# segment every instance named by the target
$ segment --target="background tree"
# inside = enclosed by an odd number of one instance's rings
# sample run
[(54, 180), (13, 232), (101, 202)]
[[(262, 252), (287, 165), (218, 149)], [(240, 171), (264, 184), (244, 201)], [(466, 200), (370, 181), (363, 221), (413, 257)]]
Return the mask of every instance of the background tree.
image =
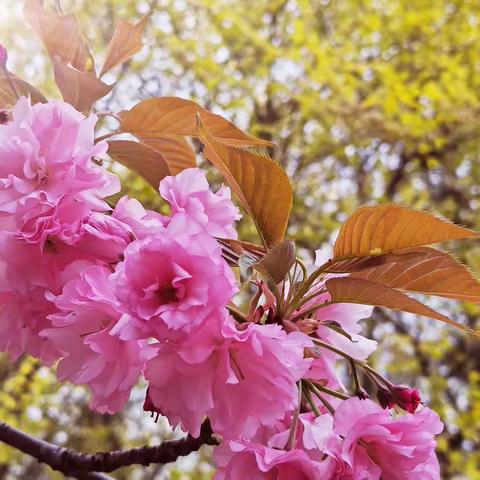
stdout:
[[(149, 46), (122, 71), (118, 89), (105, 102), (104, 108), (127, 108), (137, 101), (151, 95), (177, 95), (193, 99), (212, 110), (224, 114), (256, 135), (277, 142), (274, 152), (294, 180), (295, 202), (289, 233), (302, 245), (304, 255), (313, 257), (314, 251), (328, 243), (341, 222), (359, 205), (393, 200), (440, 213), (462, 224), (480, 230), (478, 151), (480, 104), (479, 24), (480, 6), (467, 0), (437, 1), (378, 0), (303, 1), (261, 0), (256, 2), (219, 0), (122, 0), (64, 0), (63, 9), (78, 12), (88, 38), (97, 46), (105, 46), (117, 20), (152, 13), (147, 35)], [(365, 325), (382, 346), (375, 360), (381, 368), (387, 358), (394, 374), (406, 383), (419, 386), (437, 411), (447, 420), (448, 429), (441, 439), (443, 479), (480, 479), (480, 442), (478, 428), (480, 420), (480, 346), (477, 340), (418, 319), (379, 313)], [(80, 389), (57, 388), (49, 372), (26, 359), (12, 367), (3, 362), (0, 374), (3, 384), (0, 407), (3, 419), (13, 420), (31, 432), (59, 442), (58, 425), (64, 428), (63, 442), (90, 450), (127, 446), (166, 433), (162, 426), (146, 422), (137, 402), (121, 417), (102, 417), (87, 411), (85, 393)], [(23, 19), (19, 2), (0, 0), (0, 41), (11, 48), (11, 69), (36, 85), (55, 91), (40, 45)], [(18, 478), (28, 472), (28, 478), (45, 478), (43, 468), (2, 447), (0, 456), (4, 478)], [(153, 190), (129, 172), (129, 188), (145, 202), (160, 207)], [(477, 321), (478, 307), (460, 305), (451, 315), (473, 327)], [(479, 249), (472, 246), (457, 252), (476, 270), (480, 271)], [(244, 237), (254, 234), (249, 225), (243, 226)], [(117, 478), (132, 478), (130, 470)]]

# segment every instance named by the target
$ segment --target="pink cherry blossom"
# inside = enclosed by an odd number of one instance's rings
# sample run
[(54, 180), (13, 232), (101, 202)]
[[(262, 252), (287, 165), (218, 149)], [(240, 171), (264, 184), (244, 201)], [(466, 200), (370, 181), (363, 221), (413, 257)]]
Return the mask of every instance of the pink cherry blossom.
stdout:
[(108, 147), (105, 142), (94, 143), (94, 128), (97, 118), (93, 115), (87, 118), (67, 103), (56, 101), (31, 106), (29, 100), (23, 97), (14, 106), (12, 122), (0, 125), (0, 156), (2, 160), (0, 167), (0, 211), (3, 215), (14, 214), (29, 200), (54, 203), (67, 193), (95, 210), (109, 210), (108, 206), (102, 199), (119, 191), (119, 178), (92, 162), (92, 157), (105, 153)]
[[(96, 212), (93, 212), (86, 217), (77, 230), (71, 232), (71, 237), (63, 240), (74, 248), (74, 252), (69, 252), (74, 257), (88, 259), (92, 261), (114, 264), (120, 261), (123, 257), (124, 252), (129, 243), (134, 239), (134, 234), (130, 226), (111, 216)], [(63, 250), (60, 246), (59, 250)]]
[(288, 334), (277, 325), (260, 325), (250, 324), (246, 328), (238, 330), (232, 323), (227, 322), (223, 329), (224, 343), (218, 353), (221, 359), (218, 363), (213, 389), (214, 399), (214, 406), (208, 414), (213, 429), (225, 438), (235, 439), (252, 437), (261, 425), (270, 425), (283, 417), (285, 413), (296, 408), (298, 400), (298, 391), (296, 383), (307, 372), (311, 359), (304, 359), (304, 348), (312, 345), (307, 336), (295, 332)]
[(179, 346), (168, 344), (160, 348), (158, 355), (148, 363), (145, 375), (150, 383), (150, 394), (153, 404), (175, 425), (179, 424), (193, 435), (198, 435), (201, 420), (206, 414), (210, 419), (213, 430), (225, 438), (251, 438), (261, 426), (270, 425), (283, 418), (286, 412), (295, 410), (298, 399), (298, 390), (296, 384), (308, 368), (310, 361), (303, 356), (304, 348), (310, 345), (308, 338), (300, 333), (287, 334), (277, 325), (248, 325), (242, 329), (238, 329), (231, 318), (226, 318), (219, 332), (211, 322)]
[(337, 409), (334, 416), (334, 432), (343, 437), (342, 456), (343, 460), (349, 464), (355, 472), (355, 478), (394, 480), (426, 480), (436, 480), (440, 478), (438, 462), (434, 452), (436, 444), (433, 436), (443, 431), (443, 426), (437, 414), (428, 408), (424, 408), (417, 413), (394, 417), (375, 403), (367, 399), (352, 398), (343, 402)]
[(162, 227), (166, 226), (170, 219), (156, 212), (144, 209), (140, 202), (127, 196), (123, 196), (117, 203), (111, 216), (130, 226), (131, 229), (137, 239), (143, 239), (147, 236), (157, 233), (163, 229)]
[(56, 311), (55, 305), (46, 298), (46, 290), (42, 288), (36, 288), (25, 294), (14, 292), (0, 294), (0, 351), (7, 351), (14, 362), (21, 354), (26, 353), (41, 360), (45, 365), (50, 365), (59, 358), (60, 352), (56, 345), (50, 340), (39, 335), (42, 330), (52, 326), (48, 316)]
[(43, 287), (57, 293), (61, 287), (59, 276), (60, 270), (65, 267), (67, 263), (64, 258), (57, 254), (54, 245), (46, 243), (44, 248), (37, 244), (29, 243), (13, 234), (4, 232), (0, 237), (0, 262), (3, 266), (0, 269), (0, 283), (2, 291), (16, 291), (23, 294), (28, 294), (28, 292), (37, 287)]
[(77, 201), (71, 196), (66, 195), (60, 198), (55, 202), (46, 201), (46, 198), (29, 198), (25, 200), (24, 204), (18, 207), (16, 214), (19, 218), (17, 223), (15, 217), (3, 218), (3, 225), (4, 229), (14, 233), (17, 238), (21, 239), (30, 244), (37, 244), (41, 247), (44, 247), (47, 241), (51, 242), (55, 239), (72, 244), (69, 240), (79, 229), (84, 221), (91, 213), (90, 208), (84, 203)]
[(203, 172), (196, 168), (189, 168), (176, 175), (164, 178), (160, 183), (160, 194), (171, 206), (172, 216), (178, 213), (185, 213), (191, 220), (200, 224), (207, 232), (213, 236), (228, 238), (237, 238), (237, 233), (234, 227), (234, 222), (241, 218), (238, 208), (232, 203), (230, 189), (223, 185), (216, 193), (210, 192), (209, 185)]
[(62, 352), (62, 359), (58, 366), (57, 374), (61, 381), (68, 380), (76, 384), (87, 384), (92, 392), (91, 408), (103, 413), (114, 413), (120, 411), (128, 399), (131, 389), (138, 379), (143, 369), (145, 362), (155, 354), (155, 348), (150, 346), (144, 341), (126, 341), (119, 338), (115, 330), (116, 323), (122, 315), (118, 301), (115, 296), (110, 279), (110, 270), (100, 266), (91, 266), (65, 285), (62, 294), (55, 298), (54, 302), (59, 311), (49, 317), (53, 327), (43, 330), (42, 335), (52, 341)]
[(123, 258), (123, 252), (133, 238), (133, 233), (129, 226), (110, 216), (97, 212), (86, 211), (79, 202), (72, 203), (62, 201), (54, 208), (56, 212), (54, 222), (46, 210), (44, 220), (40, 217), (26, 223), (24, 234), (4, 232), (0, 239), (0, 260), (3, 259), (4, 266), (3, 275), (0, 270), (0, 278), (3, 290), (18, 290), (25, 293), (32, 287), (41, 286), (58, 293), (62, 286), (60, 279), (62, 271), (71, 263), (82, 260), (95, 264), (103, 263), (116, 264)]
[(161, 232), (130, 244), (124, 252), (124, 261), (117, 266), (116, 279), (118, 296), (133, 317), (138, 318), (137, 327), (147, 336), (154, 336), (165, 339), (167, 334), (166, 330), (181, 330), (187, 333), (224, 307), (236, 292), (237, 288), (233, 274), (221, 255), (221, 250), (217, 242), (203, 231), (198, 225), (189, 221), (188, 217), (178, 214), (171, 221)]
[(218, 470), (213, 480), (243, 480), (247, 479), (264, 480), (302, 480), (331, 479), (331, 469), (328, 464), (324, 464), (311, 460), (305, 451), (300, 449), (282, 450), (270, 448), (265, 445), (243, 441), (228, 441), (215, 448), (214, 459)]
[(214, 319), (197, 329), (183, 342), (181, 347), (172, 342), (168, 342), (160, 346), (158, 354), (147, 363), (145, 371), (145, 377), (149, 382), (149, 396), (153, 409), (167, 417), (172, 427), (180, 426), (185, 431), (195, 436), (200, 435), (200, 427), (206, 412), (213, 408), (213, 384), (216, 373), (216, 364), (217, 356), (215, 352), (217, 347), (215, 343), (220, 341), (215, 332)]

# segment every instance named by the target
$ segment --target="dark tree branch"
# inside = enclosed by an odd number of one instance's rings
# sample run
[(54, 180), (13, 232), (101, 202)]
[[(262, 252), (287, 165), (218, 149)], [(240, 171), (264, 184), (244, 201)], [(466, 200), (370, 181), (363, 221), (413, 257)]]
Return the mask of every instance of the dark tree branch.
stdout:
[(100, 479), (106, 480), (108, 477), (97, 472), (110, 472), (121, 467), (137, 464), (146, 466), (150, 464), (164, 464), (175, 461), (178, 457), (187, 455), (197, 450), (204, 444), (213, 445), (218, 444), (212, 435), (210, 424), (207, 420), (202, 426), (200, 436), (196, 438), (189, 436), (183, 439), (164, 442), (160, 445), (152, 447), (147, 446), (123, 451), (121, 450), (91, 454), (84, 454), (71, 449), (63, 448), (45, 441), (35, 438), (0, 421), (0, 441), (13, 447), (35, 458), (40, 462), (48, 465), (53, 469), (61, 472), (65, 475), (77, 478), (81, 480)]

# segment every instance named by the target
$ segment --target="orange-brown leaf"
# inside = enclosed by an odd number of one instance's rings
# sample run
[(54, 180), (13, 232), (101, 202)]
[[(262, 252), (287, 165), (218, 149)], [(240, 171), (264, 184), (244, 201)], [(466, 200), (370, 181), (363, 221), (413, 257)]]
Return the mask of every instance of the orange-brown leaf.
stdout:
[(186, 138), (182, 137), (159, 137), (153, 141), (144, 141), (144, 143), (161, 152), (169, 166), (170, 171), (172, 175), (175, 175), (183, 170), (187, 168), (192, 168), (197, 166), (196, 161), (196, 155), (192, 147)]
[[(32, 104), (39, 103), (44, 103), (48, 101), (40, 91), (25, 81), (10, 73), (11, 80), (15, 85), (16, 89), (20, 95), (30, 97)], [(0, 108), (5, 109), (11, 108), (18, 100), (16, 93), (9, 82), (4, 73), (0, 69)]]
[(246, 133), (227, 120), (204, 109), (194, 102), (176, 97), (157, 97), (142, 101), (130, 110), (121, 112), (120, 117), (122, 121), (121, 129), (125, 132), (131, 133), (147, 141), (153, 141), (157, 138), (171, 135), (178, 136), (198, 136), (198, 128), (197, 115), (201, 114), (202, 119), (211, 136), (228, 145), (242, 146), (255, 145), (264, 146), (271, 145), (271, 143), (254, 137)]
[(158, 191), (159, 183), (165, 176), (170, 174), (167, 162), (161, 153), (154, 149), (144, 144), (137, 142), (125, 140), (113, 140), (109, 142), (108, 154), (115, 160), (140, 174), (144, 178)]
[(326, 273), (347, 273), (358, 272), (388, 263), (391, 263), (395, 261), (403, 261), (412, 257), (418, 258), (415, 252), (403, 253), (394, 253), (378, 255), (374, 255), (361, 257), (341, 257), (337, 259), (331, 259), (319, 268)]
[(389, 204), (380, 206), (361, 208), (354, 212), (341, 228), (339, 235), (334, 246), (334, 258), (358, 256), (366, 256), (386, 253), (407, 248), (423, 246), (449, 240), (454, 240), (462, 238), (479, 238), (480, 234), (471, 230), (454, 224), (446, 220), (426, 212), (409, 209), (401, 206)]
[(136, 24), (134, 24), (124, 21), (120, 21), (116, 27), (108, 48), (105, 61), (101, 71), (100, 76), (116, 66), (128, 60), (134, 55), (141, 50), (143, 45), (142, 40), (143, 33), (148, 19), (148, 17), (145, 17)]
[(418, 301), (395, 289), (368, 280), (348, 277), (330, 279), (326, 281), (326, 287), (330, 294), (333, 302), (342, 303), (351, 303), (371, 305), (401, 311), (432, 318), (448, 324), (454, 327), (474, 334), (480, 337), (480, 333), (454, 321), (447, 317), (435, 311)]
[(24, 13), (26, 18), (32, 27), (42, 40), (53, 62), (55, 57), (59, 57), (65, 64), (70, 64), (79, 70), (84, 71), (90, 55), (89, 50), (83, 37), (77, 20), (75, 16), (71, 14), (67, 15), (61, 15), (54, 12), (45, 10), (38, 0), (26, 0), (24, 7)]
[(430, 247), (424, 247), (406, 251), (405, 255), (397, 254), (391, 261), (375, 267), (354, 273), (350, 276), (357, 278), (361, 278), (388, 286), (393, 288), (465, 301), (480, 302), (480, 284), (474, 277), (467, 268), (447, 253)]
[(88, 111), (96, 101), (110, 93), (115, 85), (107, 85), (98, 79), (93, 72), (83, 72), (67, 65), (58, 58), (54, 59), (54, 66), (55, 80), (64, 100), (72, 105), (81, 112)]
[(225, 145), (214, 138), (207, 129), (201, 116), (199, 123), (199, 137), (204, 147), (204, 156), (214, 164), (221, 172), (230, 186), (236, 194), (255, 223), (259, 232), (266, 244), (270, 246), (283, 239), (287, 226), (293, 199), (292, 189), (288, 178), (281, 166), (269, 157)]
[(285, 240), (274, 246), (261, 260), (260, 260), (254, 264), (254, 268), (261, 273), (268, 276), (277, 284), (283, 280), (295, 262), (295, 243), (290, 240)]

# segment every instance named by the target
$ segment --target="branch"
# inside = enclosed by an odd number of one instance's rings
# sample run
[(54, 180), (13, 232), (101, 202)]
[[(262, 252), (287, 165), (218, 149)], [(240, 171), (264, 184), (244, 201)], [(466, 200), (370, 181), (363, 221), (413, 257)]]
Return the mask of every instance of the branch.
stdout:
[(105, 480), (110, 478), (97, 472), (110, 472), (121, 467), (137, 464), (146, 466), (152, 463), (163, 464), (175, 461), (178, 457), (187, 455), (198, 450), (203, 444), (214, 445), (218, 443), (212, 436), (212, 432), (209, 421), (203, 423), (199, 437), (195, 438), (190, 435), (183, 439), (164, 442), (160, 445), (152, 447), (146, 446), (123, 451), (100, 452), (93, 454), (84, 454), (71, 449), (59, 447), (43, 440), (37, 439), (0, 421), (0, 441), (13, 447), (35, 458), (40, 462), (47, 464), (53, 469), (61, 472), (65, 475), (74, 477), (80, 480), (100, 479)]

